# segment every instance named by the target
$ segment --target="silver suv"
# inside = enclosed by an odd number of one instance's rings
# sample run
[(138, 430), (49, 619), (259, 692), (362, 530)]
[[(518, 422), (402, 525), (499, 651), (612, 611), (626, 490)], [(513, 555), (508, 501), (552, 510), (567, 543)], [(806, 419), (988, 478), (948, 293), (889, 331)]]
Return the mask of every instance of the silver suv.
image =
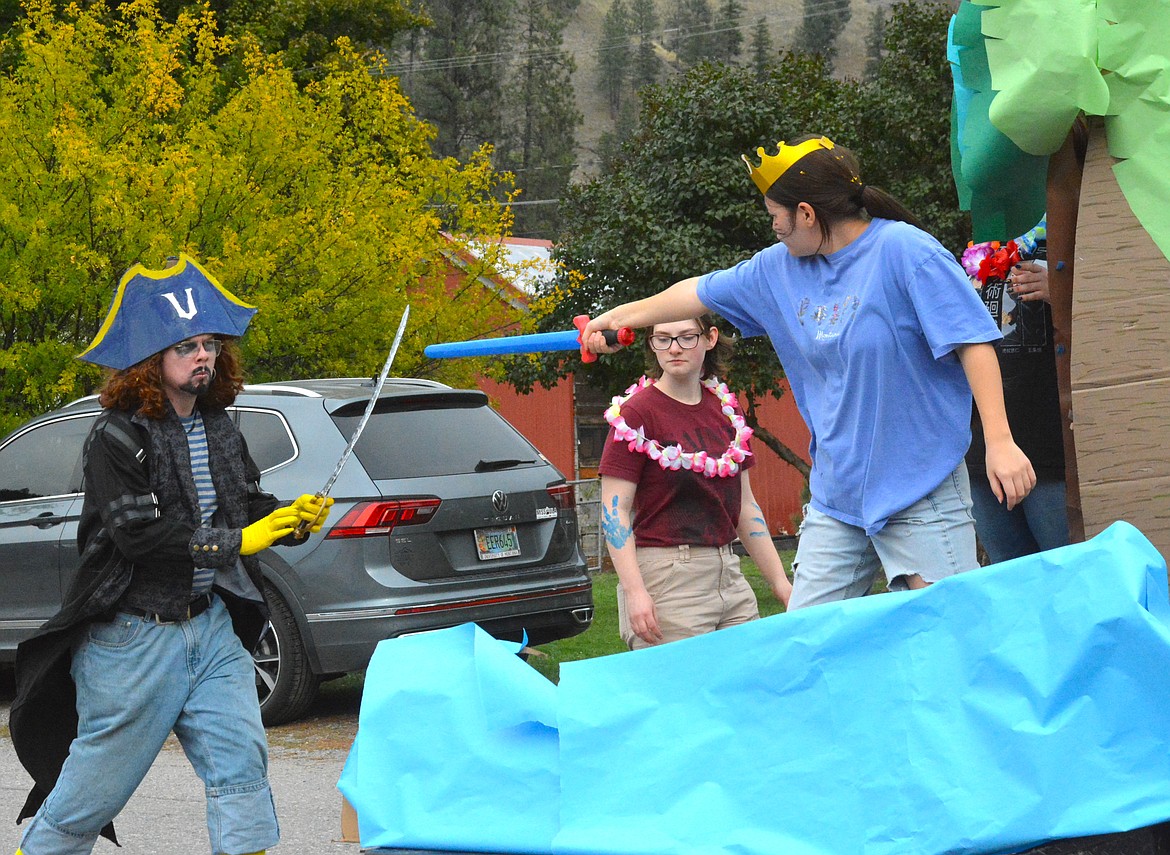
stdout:
[[(309, 545), (296, 548), (274, 547), (261, 554), (272, 625), (253, 654), (263, 715), (269, 725), (302, 717), (322, 680), (364, 669), (379, 640), (474, 621), (495, 636), (536, 645), (584, 632), (593, 616), (591, 583), (580, 547), (573, 487), (542, 454), (489, 406), (485, 394), (422, 380), (390, 379), (382, 390), (369, 424), (331, 492), (336, 502), (326, 527)], [(30, 421), (0, 442), (0, 662), (12, 662), (16, 646), (56, 611), (77, 567), (76, 529), (82, 502), (81, 446), (100, 407), (92, 396)], [(367, 379), (335, 379), (248, 385), (231, 410), (263, 475), (261, 487), (286, 501), (321, 488), (332, 471), (369, 400), (373, 383)]]

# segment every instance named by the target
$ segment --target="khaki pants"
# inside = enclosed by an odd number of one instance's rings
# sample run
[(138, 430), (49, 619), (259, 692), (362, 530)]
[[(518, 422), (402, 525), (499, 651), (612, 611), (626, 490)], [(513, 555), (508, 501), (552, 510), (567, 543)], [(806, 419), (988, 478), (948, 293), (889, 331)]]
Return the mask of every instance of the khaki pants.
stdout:
[[(676, 547), (637, 548), (637, 558), (643, 581), (654, 603), (660, 627), (666, 642), (687, 638), (759, 618), (758, 605), (753, 591), (741, 572), (739, 559), (729, 547), (704, 547), (683, 545)], [(623, 589), (619, 583), (617, 590), (620, 635), (631, 650), (650, 646), (631, 631)]]

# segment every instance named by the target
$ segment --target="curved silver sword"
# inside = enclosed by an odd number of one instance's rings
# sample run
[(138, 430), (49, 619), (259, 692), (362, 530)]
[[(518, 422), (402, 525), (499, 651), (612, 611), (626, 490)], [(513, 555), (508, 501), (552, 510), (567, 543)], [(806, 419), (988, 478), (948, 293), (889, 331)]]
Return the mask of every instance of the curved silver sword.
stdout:
[[(404, 333), (411, 309), (408, 303), (402, 317), (388, 357), (378, 377), (366, 408), (330, 477), (322, 488), (315, 494), (316, 498), (322, 499), (328, 496), (334, 484), (352, 453), (371, 416), (381, 391), (386, 381)], [(301, 520), (293, 535), (300, 540), (316, 522), (320, 514), (311, 521)]]

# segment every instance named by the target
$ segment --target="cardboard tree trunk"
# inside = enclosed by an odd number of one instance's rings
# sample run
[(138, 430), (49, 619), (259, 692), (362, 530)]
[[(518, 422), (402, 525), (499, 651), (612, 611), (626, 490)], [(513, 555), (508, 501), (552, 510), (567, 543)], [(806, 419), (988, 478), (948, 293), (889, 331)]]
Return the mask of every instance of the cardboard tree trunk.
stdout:
[(1117, 186), (1101, 123), (1093, 122), (1081, 186), (1075, 248), (1075, 281), (1072, 291), (1071, 416), (1080, 504), (1085, 537), (1093, 537), (1117, 519), (1130, 522), (1148, 537), (1165, 557), (1170, 557), (1170, 263), (1140, 224)]

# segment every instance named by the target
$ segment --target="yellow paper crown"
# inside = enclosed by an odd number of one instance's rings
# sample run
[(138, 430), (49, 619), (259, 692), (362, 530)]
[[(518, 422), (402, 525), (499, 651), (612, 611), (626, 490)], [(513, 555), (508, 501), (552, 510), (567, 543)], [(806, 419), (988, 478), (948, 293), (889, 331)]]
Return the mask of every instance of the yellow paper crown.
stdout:
[(778, 143), (778, 153), (774, 155), (767, 155), (763, 147), (757, 148), (757, 154), (762, 160), (758, 168), (753, 165), (746, 154), (740, 156), (748, 167), (752, 179), (761, 192), (765, 193), (790, 167), (810, 152), (820, 149), (830, 150), (834, 148), (834, 142), (823, 136), (817, 139), (811, 139), (795, 145), (789, 145), (782, 141)]

